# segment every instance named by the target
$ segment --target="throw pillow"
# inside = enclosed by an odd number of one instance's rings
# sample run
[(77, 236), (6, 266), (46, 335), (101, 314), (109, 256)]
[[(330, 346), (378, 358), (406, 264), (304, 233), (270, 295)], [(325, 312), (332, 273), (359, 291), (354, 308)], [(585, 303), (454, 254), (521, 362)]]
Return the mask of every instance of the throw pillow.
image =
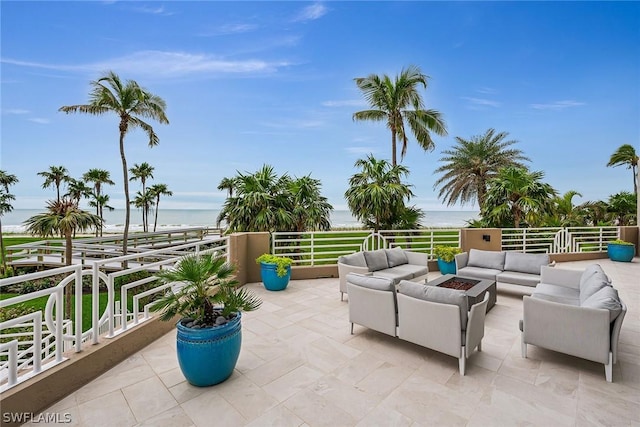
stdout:
[(359, 267), (367, 267), (366, 261), (364, 256), (362, 252), (358, 252), (348, 255), (340, 256), (337, 261), (342, 264)]
[(609, 310), (610, 318), (610, 322), (614, 321), (620, 314), (622, 310), (622, 306), (620, 302), (617, 290), (610, 286), (605, 286), (585, 300), (580, 306), (599, 309), (605, 309)]
[(541, 272), (541, 267), (549, 264), (549, 256), (546, 254), (541, 254), (523, 253), (511, 251), (507, 251), (505, 257), (504, 270), (509, 271), (519, 272), (539, 275)]
[(365, 251), (364, 255), (369, 271), (376, 271), (385, 269), (389, 268), (387, 257), (386, 253), (384, 249), (381, 249), (373, 251)]
[(385, 250), (389, 267), (391, 268), (400, 265), (407, 264), (408, 260), (407, 256), (402, 248), (397, 247), (393, 249), (387, 249)]
[(497, 270), (504, 270), (505, 258), (505, 252), (499, 251), (487, 251), (483, 250), (471, 249), (469, 252), (468, 266), (474, 267), (494, 269)]

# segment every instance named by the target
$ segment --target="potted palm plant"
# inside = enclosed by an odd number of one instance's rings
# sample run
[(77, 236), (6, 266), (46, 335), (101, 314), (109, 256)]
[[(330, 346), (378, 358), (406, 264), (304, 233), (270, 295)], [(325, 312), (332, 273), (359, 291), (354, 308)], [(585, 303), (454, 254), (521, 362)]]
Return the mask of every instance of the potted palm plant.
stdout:
[(196, 386), (210, 386), (226, 380), (233, 372), (240, 352), (241, 340), (241, 312), (256, 310), (261, 304), (261, 300), (247, 290), (237, 287), (237, 282), (234, 278), (234, 266), (226, 261), (225, 257), (212, 254), (195, 254), (182, 257), (173, 269), (160, 272), (156, 275), (162, 283), (171, 284), (170, 290), (162, 297), (152, 304), (152, 311), (161, 311), (160, 320), (168, 321), (177, 316), (182, 316), (177, 323), (177, 354), (180, 367), (187, 381)]
[(455, 255), (461, 253), (461, 249), (457, 247), (439, 245), (434, 247), (434, 254), (437, 258), (438, 265), (439, 269), (442, 274), (456, 274)]
[(631, 262), (635, 254), (635, 246), (633, 243), (618, 239), (607, 243), (607, 251), (609, 258), (613, 261), (627, 262)]
[(277, 291), (284, 290), (287, 286), (289, 282), (291, 274), (291, 266), (293, 261), (291, 258), (278, 256), (266, 253), (256, 259), (256, 263), (260, 264), (261, 268), (261, 278), (266, 289), (272, 291)]

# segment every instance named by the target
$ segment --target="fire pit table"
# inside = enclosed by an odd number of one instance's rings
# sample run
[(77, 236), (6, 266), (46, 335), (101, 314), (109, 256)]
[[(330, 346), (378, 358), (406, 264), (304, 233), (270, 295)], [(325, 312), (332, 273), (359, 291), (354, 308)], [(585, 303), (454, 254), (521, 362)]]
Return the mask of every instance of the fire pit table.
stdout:
[(487, 307), (487, 312), (495, 305), (497, 297), (496, 292), (496, 282), (491, 280), (486, 280), (476, 279), (458, 276), (451, 274), (447, 274), (430, 281), (425, 281), (425, 284), (429, 286), (436, 286), (454, 289), (463, 290), (467, 296), (469, 309), (474, 304), (482, 301), (485, 291), (489, 291), (489, 299)]

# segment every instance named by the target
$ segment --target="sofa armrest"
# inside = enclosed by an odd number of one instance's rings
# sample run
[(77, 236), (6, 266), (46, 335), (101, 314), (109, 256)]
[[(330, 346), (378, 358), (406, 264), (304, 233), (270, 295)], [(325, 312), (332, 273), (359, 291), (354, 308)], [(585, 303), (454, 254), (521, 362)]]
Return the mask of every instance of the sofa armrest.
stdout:
[(347, 265), (349, 264), (338, 263), (338, 268), (340, 288), (340, 292), (345, 293), (347, 292), (346, 278), (348, 273), (369, 274), (368, 267), (362, 267)]
[(580, 307), (524, 296), (523, 301), (523, 343), (531, 344), (601, 363), (607, 364), (611, 347), (611, 343), (609, 311), (605, 309), (596, 309), (584, 307)]
[(408, 264), (424, 266), (428, 266), (428, 259), (426, 254), (424, 253), (415, 252), (404, 250), (406, 251), (404, 251), (407, 257), (408, 263)]
[(469, 256), (468, 252), (462, 252), (464, 253), (456, 254), (454, 258), (456, 266), (456, 271), (467, 266), (468, 262), (468, 258)]
[(582, 275), (582, 271), (556, 268), (548, 266), (541, 266), (541, 273), (540, 282), (543, 283), (567, 287), (575, 289), (579, 289), (580, 279)]

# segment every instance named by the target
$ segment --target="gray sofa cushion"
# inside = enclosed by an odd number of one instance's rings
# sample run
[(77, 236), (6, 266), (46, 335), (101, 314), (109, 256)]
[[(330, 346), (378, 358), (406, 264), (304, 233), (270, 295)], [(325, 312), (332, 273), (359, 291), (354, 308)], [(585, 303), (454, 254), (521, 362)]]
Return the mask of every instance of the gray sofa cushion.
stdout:
[(406, 265), (402, 265), (396, 267), (372, 272), (373, 276), (378, 277), (382, 277), (392, 281), (394, 284), (398, 284), (402, 280), (409, 280), (413, 278), (413, 272), (409, 270), (401, 269)]
[(469, 259), (467, 265), (471, 267), (476, 267), (492, 269), (497, 270), (504, 270), (505, 258), (505, 252), (499, 251), (488, 251), (473, 249), (469, 250)]
[(590, 264), (584, 271), (581, 276), (580, 281), (580, 287), (582, 287), (585, 283), (587, 281), (594, 275), (598, 274), (600, 275), (604, 275), (607, 279), (610, 283), (610, 281), (604, 272), (599, 264)]
[(392, 268), (399, 265), (408, 264), (408, 259), (403, 249), (398, 247), (393, 249), (386, 249), (385, 251), (386, 253), (388, 266)]
[(610, 286), (605, 286), (585, 300), (580, 306), (599, 309), (605, 309), (609, 310), (610, 316), (610, 322), (614, 321), (622, 311), (622, 305), (621, 305), (617, 290)]
[[(437, 303), (456, 305), (459, 307), (462, 330), (466, 330), (466, 326), (468, 313), (468, 306), (467, 297), (464, 291), (425, 285), (404, 280), (399, 283), (398, 292), (411, 297)], [(423, 325), (426, 327), (430, 327), (430, 325)]]
[(554, 302), (576, 306), (580, 306), (580, 299), (579, 290), (572, 288), (563, 286), (541, 283), (536, 286), (535, 290), (531, 295), (532, 297)]
[(520, 272), (510, 271), (505, 271), (496, 275), (496, 281), (499, 282), (528, 286), (535, 287), (540, 281), (540, 275)]
[(361, 267), (367, 267), (367, 265), (363, 252), (358, 252), (348, 255), (340, 256), (338, 259), (338, 263), (345, 264), (352, 266)]
[(384, 249), (380, 249), (373, 251), (365, 251), (364, 255), (366, 262), (369, 271), (376, 271), (385, 269), (389, 268), (387, 257), (386, 253)]
[(367, 275), (363, 275), (355, 273), (349, 273), (347, 276), (347, 282), (355, 285), (370, 289), (381, 291), (386, 291), (395, 292), (395, 287), (394, 283), (390, 280), (386, 278)]
[(458, 269), (456, 275), (463, 277), (478, 278), (491, 280), (496, 281), (496, 276), (502, 272), (502, 270), (477, 267), (471, 266)]
[(549, 256), (546, 254), (539, 254), (523, 253), (511, 251), (507, 251), (505, 256), (504, 267), (504, 271), (510, 271), (533, 274), (540, 275), (541, 267), (549, 264)]
[(601, 289), (606, 286), (610, 286), (611, 283), (607, 275), (602, 271), (597, 271), (592, 274), (584, 281), (581, 280), (580, 285), (580, 303), (582, 303)]

